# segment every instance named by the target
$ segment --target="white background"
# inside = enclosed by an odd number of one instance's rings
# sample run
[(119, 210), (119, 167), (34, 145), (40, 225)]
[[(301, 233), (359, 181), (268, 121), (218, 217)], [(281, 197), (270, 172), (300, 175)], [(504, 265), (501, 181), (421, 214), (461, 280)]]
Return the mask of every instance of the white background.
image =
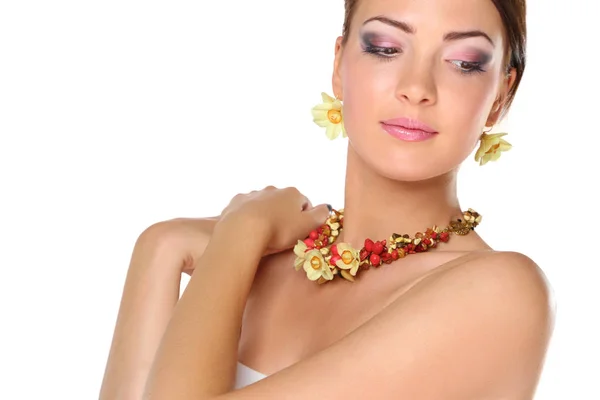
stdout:
[[(320, 91), (331, 92), (330, 78), (335, 37), (341, 32), (343, 1), (304, 0), (300, 1), (63, 1), (3, 1), (0, 6), (0, 300), (2, 323), (0, 346), (0, 399), (97, 399), (132, 246), (140, 232), (153, 222), (179, 216), (217, 215), (233, 195), (270, 185), (299, 187), (315, 204), (327, 202), (342, 208), (346, 142), (325, 140), (324, 131), (312, 123), (309, 109), (320, 101)], [(555, 291), (558, 305), (557, 325), (536, 399), (599, 399), (600, 350), (598, 320), (600, 301), (598, 247), (598, 170), (600, 86), (597, 49), (598, 30), (596, 2), (529, 0), (529, 58), (526, 74), (511, 113), (503, 126), (514, 148), (497, 162), (479, 168), (470, 157), (461, 170), (460, 196), (463, 206), (475, 208), (485, 216), (479, 231), (497, 249), (525, 252), (543, 268)]]

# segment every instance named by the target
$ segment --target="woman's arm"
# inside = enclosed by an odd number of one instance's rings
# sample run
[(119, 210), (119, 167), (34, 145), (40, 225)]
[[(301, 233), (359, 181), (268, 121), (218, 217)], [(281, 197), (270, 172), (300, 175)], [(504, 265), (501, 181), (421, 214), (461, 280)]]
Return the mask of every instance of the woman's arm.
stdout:
[(241, 331), (244, 308), (261, 258), (267, 254), (277, 253), (291, 248), (302, 238), (322, 224), (331, 210), (331, 206), (324, 204), (313, 207), (309, 200), (295, 188), (289, 187), (282, 189), (268, 186), (262, 190), (236, 195), (221, 213), (208, 245), (202, 256), (196, 260), (197, 268), (176, 307), (163, 337), (150, 372), (144, 395), (145, 399), (188, 399), (201, 400), (228, 393), (233, 386), (236, 369), (238, 344)]
[[(134, 247), (122, 297), (111, 347), (100, 392), (100, 400), (137, 399), (141, 398), (153, 359), (174, 307), (179, 298), (181, 271), (190, 273), (195, 259), (199, 258), (205, 249), (217, 219), (212, 217), (205, 219), (177, 219), (158, 223), (145, 230), (138, 239)], [(193, 253), (187, 249), (194, 249)]]
[[(554, 322), (550, 292), (543, 273), (533, 261), (518, 253), (485, 253), (465, 263), (426, 277), (370, 320), (329, 347), (253, 384), (239, 390), (233, 390), (243, 309), (264, 248), (284, 249), (324, 220), (327, 209), (323, 207), (307, 208), (299, 194), (289, 188), (280, 190), (267, 188), (262, 191), (236, 196), (224, 211), (203, 256), (198, 261), (198, 267), (176, 307), (161, 342), (148, 378), (144, 399), (211, 400), (290, 399), (407, 399), (420, 400), (457, 399), (523, 400), (533, 398)], [(328, 307), (307, 297), (303, 300), (315, 307)]]
[(197, 270), (193, 275), (174, 312), (157, 354), (152, 370), (149, 376), (144, 399), (207, 399), (230, 391), (235, 379), (237, 352), (243, 312), (256, 270), (266, 245), (259, 231), (253, 236), (246, 232), (238, 232), (242, 240), (234, 240), (230, 236), (235, 230), (217, 227), (205, 252), (198, 262)]
[(425, 279), (371, 320), (333, 345), (285, 369), (240, 390), (233, 390), (239, 333), (244, 299), (251, 281), (252, 269), (256, 262), (253, 240), (245, 243), (237, 252), (228, 251), (227, 240), (215, 236), (201, 260), (200, 274), (194, 274), (174, 314), (157, 355), (144, 397), (153, 400), (169, 399), (192, 400), (308, 399), (312, 398), (357, 400), (366, 398), (430, 400), (445, 399), (467, 399), (520, 400), (532, 399), (542, 370), (544, 357), (553, 327), (552, 308), (546, 282), (538, 267), (531, 260), (517, 253), (500, 253), (481, 258)]

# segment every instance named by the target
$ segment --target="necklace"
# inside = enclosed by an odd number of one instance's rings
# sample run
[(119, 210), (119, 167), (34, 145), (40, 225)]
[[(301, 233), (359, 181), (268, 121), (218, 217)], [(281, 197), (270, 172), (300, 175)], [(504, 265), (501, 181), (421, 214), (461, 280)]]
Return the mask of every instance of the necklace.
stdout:
[(309, 280), (316, 281), (320, 284), (330, 281), (339, 276), (349, 281), (354, 282), (359, 270), (367, 270), (372, 267), (376, 268), (384, 264), (389, 264), (410, 254), (422, 253), (436, 247), (441, 242), (448, 242), (451, 234), (466, 235), (481, 222), (482, 216), (475, 211), (469, 208), (460, 219), (452, 220), (446, 228), (435, 227), (427, 228), (425, 232), (417, 232), (413, 238), (406, 234), (401, 235), (394, 232), (387, 240), (375, 241), (367, 237), (361, 250), (357, 250), (347, 243), (334, 244), (343, 228), (344, 210), (332, 210), (325, 223), (315, 230), (311, 231), (307, 238), (299, 241), (293, 249), (296, 256), (294, 266), (297, 272), (303, 267)]

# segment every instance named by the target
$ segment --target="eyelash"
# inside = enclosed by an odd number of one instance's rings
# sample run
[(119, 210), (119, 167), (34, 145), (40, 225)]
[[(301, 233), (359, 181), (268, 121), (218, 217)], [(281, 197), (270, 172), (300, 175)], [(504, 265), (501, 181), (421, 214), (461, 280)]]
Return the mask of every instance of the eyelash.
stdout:
[[(365, 53), (374, 56), (380, 60), (385, 61), (392, 61), (395, 55), (402, 53), (402, 50), (398, 48), (386, 47), (382, 47), (370, 45), (366, 45), (363, 51)], [(482, 62), (471, 62), (459, 60), (451, 60), (450, 62), (457, 68), (458, 72), (463, 75), (467, 75), (478, 74), (486, 71), (482, 68)], [(456, 64), (462, 64), (463, 68), (462, 68)], [(464, 65), (466, 65), (467, 69), (464, 68)]]
[[(370, 45), (365, 45), (364, 53), (374, 56), (379, 59), (383, 61), (391, 61), (396, 54), (400, 54), (402, 51), (398, 48), (386, 47), (382, 47)], [(386, 51), (393, 51), (393, 53), (386, 53)]]
[[(459, 60), (453, 60), (449, 61), (454, 65), (457, 66), (458, 72), (464, 75), (479, 74), (485, 72), (485, 71), (482, 67), (482, 63), (480, 62), (470, 62)], [(466, 70), (457, 65), (457, 64), (461, 64), (466, 65), (468, 66)]]

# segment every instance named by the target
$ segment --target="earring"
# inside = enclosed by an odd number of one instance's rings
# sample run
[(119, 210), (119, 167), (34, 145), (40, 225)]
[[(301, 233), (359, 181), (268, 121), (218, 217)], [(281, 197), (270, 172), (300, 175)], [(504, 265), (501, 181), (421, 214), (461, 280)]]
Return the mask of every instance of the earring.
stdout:
[(331, 140), (337, 138), (341, 131), (342, 137), (347, 138), (346, 130), (344, 126), (342, 106), (342, 101), (336, 97), (335, 99), (325, 93), (321, 93), (322, 99), (322, 103), (313, 107), (311, 111), (312, 113), (314, 123), (321, 127), (326, 128), (326, 136)]
[(497, 161), (500, 157), (502, 152), (509, 151), (513, 146), (501, 137), (508, 135), (505, 133), (487, 134), (491, 129), (483, 132), (480, 138), (480, 144), (475, 155), (475, 161), (479, 162), (481, 167), (489, 161)]

